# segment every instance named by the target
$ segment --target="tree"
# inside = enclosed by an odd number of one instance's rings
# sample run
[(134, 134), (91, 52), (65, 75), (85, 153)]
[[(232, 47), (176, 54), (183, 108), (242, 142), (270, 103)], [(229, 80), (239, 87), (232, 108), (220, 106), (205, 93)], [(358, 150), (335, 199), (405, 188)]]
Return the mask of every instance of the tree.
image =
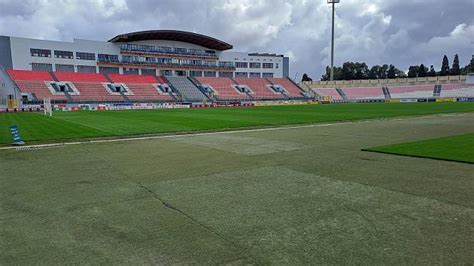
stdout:
[(442, 63), (442, 65), (440, 73), (441, 76), (445, 76), (449, 75), (450, 71), (448, 70), (450, 70), (449, 65), (449, 61), (446, 55), (444, 55)]
[(396, 69), (394, 65), (390, 65), (389, 68), (388, 72), (387, 73), (387, 78), (392, 79), (396, 78), (396, 74), (395, 69)]
[(471, 73), (474, 73), (474, 56), (473, 56), (469, 64), (467, 65), (461, 70), (461, 74), (464, 75)]
[(420, 66), (410, 66), (409, 69), (408, 74), (408, 78), (413, 78), (418, 77), (418, 73), (419, 73)]
[(430, 70), (427, 74), (428, 77), (435, 77), (437, 74), (435, 70), (433, 65), (431, 65), (430, 68)]
[(460, 75), (461, 71), (460, 72), (459, 57), (457, 53), (454, 58), (453, 64), (452, 67), (450, 71), (450, 75)]
[(424, 66), (424, 64), (422, 64), (419, 66), (418, 73), (418, 77), (426, 77), (427, 75), (427, 71), (428, 71), (427, 67)]
[(381, 66), (377, 65), (373, 66), (369, 71), (368, 76), (369, 79), (376, 79), (380, 78), (378, 76)]
[(304, 72), (302, 79), (303, 82), (308, 81), (312, 81), (312, 79), (305, 73)]

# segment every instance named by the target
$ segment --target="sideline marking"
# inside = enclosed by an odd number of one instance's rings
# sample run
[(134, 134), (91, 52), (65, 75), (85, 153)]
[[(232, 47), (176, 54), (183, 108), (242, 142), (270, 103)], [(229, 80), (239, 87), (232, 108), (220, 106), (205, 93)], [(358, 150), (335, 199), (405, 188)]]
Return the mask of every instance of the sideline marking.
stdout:
[[(165, 139), (192, 136), (204, 136), (222, 134), (230, 134), (256, 132), (286, 130), (299, 129), (303, 128), (326, 127), (351, 124), (359, 124), (382, 121), (395, 121), (443, 116), (460, 116), (467, 113), (456, 113), (454, 114), (443, 114), (413, 117), (408, 117), (402, 118), (398, 117), (394, 118), (386, 118), (365, 120), (327, 123), (321, 123), (296, 126), (288, 126), (272, 127), (253, 129), (241, 129), (225, 131), (208, 132), (198, 133), (189, 133), (166, 135), (122, 138), (112, 139), (94, 140), (84, 141), (68, 142), (45, 144), (22, 146), (23, 150), (37, 149), (61, 146), (67, 146), (89, 144), (111, 143), (120, 142), (126, 142), (148, 140)], [(18, 150), (17, 147), (0, 147), (0, 150)]]

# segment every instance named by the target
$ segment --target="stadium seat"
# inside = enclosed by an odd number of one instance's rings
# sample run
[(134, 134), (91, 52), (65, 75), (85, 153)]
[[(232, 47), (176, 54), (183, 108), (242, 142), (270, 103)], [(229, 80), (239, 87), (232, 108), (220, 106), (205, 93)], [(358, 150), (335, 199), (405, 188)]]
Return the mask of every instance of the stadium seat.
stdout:
[(54, 82), (54, 78), (46, 71), (35, 71), (13, 70), (8, 70), (7, 72), (12, 79), (16, 84), (21, 93), (29, 93), (33, 95), (40, 101), (49, 98), (55, 101), (65, 101), (68, 99), (63, 95), (53, 95), (48, 87), (48, 83)]
[(458, 98), (470, 97), (474, 97), (474, 86), (473, 84), (469, 85), (465, 84), (444, 84), (446, 85), (442, 85), (441, 96), (441, 97)]
[(280, 85), (281, 86), (288, 92), (288, 96), (294, 98), (299, 98), (303, 97), (302, 93), (303, 91), (296, 85), (290, 80), (287, 78), (269, 78), (269, 81), (276, 85)]
[(415, 85), (411, 86), (399, 86), (389, 87), (389, 90), (392, 98), (397, 99), (419, 98), (433, 98), (434, 96), (433, 91), (434, 93), (434, 85)]
[(343, 99), (339, 93), (337, 92), (335, 88), (318, 88), (316, 89), (312, 89), (313, 91), (314, 92), (322, 97), (331, 97), (329, 98), (333, 101), (343, 101)]
[(168, 77), (166, 78), (171, 85), (183, 96), (185, 101), (200, 102), (204, 101), (207, 97), (186, 77), (174, 76), (176, 77)]
[(160, 94), (157, 89), (158, 83), (166, 83), (164, 82), (159, 82), (156, 77), (152, 76), (131, 75), (109, 74), (108, 77), (115, 83), (124, 83), (127, 87), (133, 94), (127, 96), (130, 100), (135, 101), (171, 101), (174, 99), (168, 94)]
[(349, 100), (356, 100), (375, 99), (384, 99), (385, 97), (382, 88), (374, 87), (358, 87), (356, 88), (344, 88), (342, 89), (346, 95)]
[(265, 79), (255, 78), (235, 78), (235, 81), (240, 85), (244, 85), (249, 87), (253, 92), (252, 96), (257, 99), (285, 99), (285, 96), (282, 94), (274, 91), (270, 88), (271, 84)]
[(74, 101), (83, 102), (120, 102), (126, 100), (120, 95), (113, 95), (108, 92), (106, 88), (106, 84), (111, 82), (103, 74), (93, 73), (83, 73), (61, 72), (54, 72), (59, 81), (68, 82), (73, 83), (75, 87), (79, 90), (80, 94), (73, 96)]
[(232, 86), (236, 84), (229, 78), (225, 78), (203, 77), (197, 77), (196, 79), (202, 84), (208, 85), (212, 87), (216, 92), (215, 97), (219, 100), (228, 100), (245, 99), (249, 98), (247, 94), (239, 92)]

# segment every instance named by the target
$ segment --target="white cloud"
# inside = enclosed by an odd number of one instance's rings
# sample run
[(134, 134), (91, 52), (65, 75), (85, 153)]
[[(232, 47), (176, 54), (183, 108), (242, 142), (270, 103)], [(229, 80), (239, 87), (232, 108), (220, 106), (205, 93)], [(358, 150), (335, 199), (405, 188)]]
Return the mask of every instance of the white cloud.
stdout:
[[(152, 29), (176, 29), (194, 31), (213, 36), (233, 44), (236, 50), (283, 53), (291, 57), (291, 69), (293, 73), (307, 73), (318, 79), (329, 62), (331, 7), (323, 0), (134, 0), (0, 0), (0, 34), (27, 37), (70, 41), (75, 38), (106, 40), (120, 33), (132, 31)], [(339, 64), (345, 61), (364, 61), (371, 64), (393, 63), (403, 69), (412, 64), (424, 63), (428, 65), (440, 61), (443, 54), (447, 54), (451, 57), (456, 53), (460, 53), (461, 63), (468, 60), (473, 53), (474, 19), (471, 14), (474, 7), (472, 0), (457, 0), (456, 6), (444, 0), (415, 0), (397, 1), (375, 0), (344, 0), (337, 5), (336, 34), (336, 62)]]

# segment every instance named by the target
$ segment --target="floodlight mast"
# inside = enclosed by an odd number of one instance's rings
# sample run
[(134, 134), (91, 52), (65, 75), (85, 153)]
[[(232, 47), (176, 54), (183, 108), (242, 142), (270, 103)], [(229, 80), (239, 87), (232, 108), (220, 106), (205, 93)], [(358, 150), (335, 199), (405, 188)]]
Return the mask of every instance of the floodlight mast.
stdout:
[(332, 4), (332, 28), (331, 47), (331, 63), (330, 80), (333, 81), (334, 79), (334, 41), (335, 37), (334, 33), (335, 29), (335, 4), (340, 2), (340, 0), (327, 0), (328, 5), (329, 4)]

